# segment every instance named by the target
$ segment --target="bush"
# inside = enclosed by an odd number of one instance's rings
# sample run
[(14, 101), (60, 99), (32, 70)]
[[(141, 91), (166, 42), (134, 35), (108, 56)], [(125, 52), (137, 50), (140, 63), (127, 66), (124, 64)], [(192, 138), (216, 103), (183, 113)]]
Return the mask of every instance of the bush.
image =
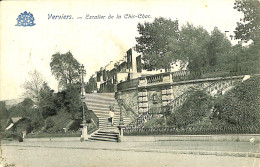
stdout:
[(49, 117), (45, 120), (45, 122), (46, 132), (51, 133), (64, 132), (64, 129), (62, 128), (66, 128), (68, 124), (69, 124), (71, 120), (72, 122), (72, 116), (71, 114), (66, 112), (67, 111), (59, 111), (57, 115)]
[(212, 97), (205, 92), (200, 90), (190, 90), (189, 94), (190, 94), (182, 106), (173, 113), (169, 115), (166, 121), (168, 126), (186, 127), (187, 125), (192, 124), (203, 121), (203, 120), (208, 114), (213, 105), (213, 101)]
[(45, 121), (45, 127), (47, 131), (48, 129), (53, 127), (54, 126), (54, 122), (51, 117), (48, 117)]
[(7, 138), (14, 139), (18, 139), (18, 133), (11, 131), (6, 131), (2, 132), (2, 134), (1, 138), (3, 139)]
[(238, 85), (232, 90), (218, 99), (216, 101), (214, 114), (216, 119), (220, 120), (229, 124), (240, 126), (251, 126), (255, 125), (259, 126), (260, 124), (260, 112), (259, 114), (260, 108), (260, 77), (254, 77), (250, 79), (243, 82)]
[(156, 127), (160, 127), (165, 126), (165, 119), (163, 118), (156, 118), (158, 119), (153, 119), (145, 123), (144, 128)]

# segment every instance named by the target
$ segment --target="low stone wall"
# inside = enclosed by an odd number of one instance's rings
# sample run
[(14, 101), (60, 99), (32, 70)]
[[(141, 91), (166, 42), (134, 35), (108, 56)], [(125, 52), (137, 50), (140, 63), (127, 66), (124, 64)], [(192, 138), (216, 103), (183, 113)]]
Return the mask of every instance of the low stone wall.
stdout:
[(260, 142), (260, 134), (229, 134), (227, 135), (165, 135), (147, 136), (126, 136), (124, 137), (124, 141), (140, 142), (165, 141), (222, 141), (247, 142), (252, 138), (255, 138), (255, 142)]
[[(124, 136), (123, 139), (124, 142), (147, 142), (166, 141), (223, 141), (242, 142), (249, 142), (250, 138), (255, 138), (255, 142), (260, 142), (260, 134), (230, 134), (226, 135), (166, 135), (146, 136)], [(24, 141), (27, 142), (37, 142), (50, 141), (54, 142), (71, 141), (80, 141), (80, 137), (52, 137), (48, 138), (25, 138)]]

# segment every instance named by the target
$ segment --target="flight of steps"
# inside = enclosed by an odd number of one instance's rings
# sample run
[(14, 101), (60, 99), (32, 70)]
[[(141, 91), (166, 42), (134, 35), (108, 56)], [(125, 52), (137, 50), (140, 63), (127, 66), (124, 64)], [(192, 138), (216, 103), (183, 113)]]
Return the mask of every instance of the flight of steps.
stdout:
[[(211, 96), (222, 95), (229, 91), (230, 90), (235, 87), (235, 82), (231, 82), (233, 81), (223, 83), (218, 81), (214, 82), (208, 86), (202, 89), (208, 92)], [(150, 121), (153, 117), (152, 113), (149, 111), (143, 113), (132, 122), (126, 126), (126, 131), (135, 130), (133, 131), (138, 131), (138, 129), (143, 128), (145, 123), (148, 121)], [(171, 101), (170, 103), (173, 107), (174, 111), (175, 110), (182, 105), (186, 98), (188, 94), (188, 92), (186, 92)], [(237, 82), (241, 82), (243, 80), (237, 80)], [(222, 93), (219, 93), (220, 92)]]
[(110, 132), (111, 131), (98, 130), (97, 132), (92, 135), (91, 136), (89, 139), (90, 140), (94, 140), (105, 141), (118, 142), (119, 136), (119, 132), (112, 131)]
[[(94, 140), (101, 140), (101, 139), (105, 141), (115, 141), (116, 137), (117, 136), (114, 136), (118, 134), (118, 130), (117, 126), (119, 125), (120, 117), (120, 108), (115, 98), (114, 97), (114, 93), (95, 93), (91, 94), (86, 94), (84, 100), (88, 109), (93, 111), (95, 115), (99, 118), (99, 128), (98, 132), (94, 133), (89, 139)], [(113, 105), (114, 107), (114, 124), (113, 127), (109, 121), (108, 123), (109, 113), (109, 106), (110, 106)], [(131, 122), (131, 118), (127, 117), (123, 112), (123, 118), (124, 124), (125, 126), (129, 124)]]

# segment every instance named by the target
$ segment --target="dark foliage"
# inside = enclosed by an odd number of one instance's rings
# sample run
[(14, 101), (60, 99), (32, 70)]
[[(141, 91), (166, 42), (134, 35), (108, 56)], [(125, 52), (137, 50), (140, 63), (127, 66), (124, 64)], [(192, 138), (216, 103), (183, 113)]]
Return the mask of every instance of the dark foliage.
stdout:
[(222, 97), (218, 99), (216, 104), (215, 106), (215, 110), (214, 114), (216, 119), (219, 120), (226, 122), (226, 123), (238, 126), (251, 126), (255, 125), (260, 126), (260, 112), (259, 114), (260, 108), (260, 79), (259, 77), (255, 77), (250, 79), (243, 82), (237, 86), (231, 91), (226, 94)]
[(213, 105), (211, 96), (208, 95), (204, 92), (200, 90), (191, 90), (190, 95), (179, 109), (178, 109), (173, 113), (171, 114), (167, 120), (167, 125), (172, 126), (181, 127), (185, 127), (188, 125), (198, 123), (203, 120), (204, 117), (206, 116), (210, 109)]

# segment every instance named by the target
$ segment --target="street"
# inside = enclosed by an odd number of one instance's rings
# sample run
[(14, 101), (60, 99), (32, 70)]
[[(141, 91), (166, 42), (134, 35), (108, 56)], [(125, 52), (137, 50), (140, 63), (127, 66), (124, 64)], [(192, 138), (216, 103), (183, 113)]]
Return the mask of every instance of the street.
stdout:
[[(220, 167), (224, 166), (231, 167), (259, 167), (260, 158), (251, 157), (247, 156), (243, 156), (243, 153), (254, 153), (259, 154), (259, 144), (253, 146), (247, 143), (241, 142), (233, 142), (187, 141), (175, 141), (153, 142), (125, 142), (120, 143), (100, 142), (92, 142), (88, 141), (84, 142), (74, 141), (67, 141), (57, 142), (49, 141), (33, 142), (29, 141), (21, 143), (14, 141), (2, 141), (2, 156), (4, 160), (2, 164), (12, 165), (24, 167), (45, 167), (74, 166), (80, 167), (91, 166), (178, 166), (207, 166)], [(217, 156), (213, 154), (220, 153), (220, 152), (239, 153), (232, 156), (224, 156)], [(200, 155), (201, 152), (210, 155)]]

